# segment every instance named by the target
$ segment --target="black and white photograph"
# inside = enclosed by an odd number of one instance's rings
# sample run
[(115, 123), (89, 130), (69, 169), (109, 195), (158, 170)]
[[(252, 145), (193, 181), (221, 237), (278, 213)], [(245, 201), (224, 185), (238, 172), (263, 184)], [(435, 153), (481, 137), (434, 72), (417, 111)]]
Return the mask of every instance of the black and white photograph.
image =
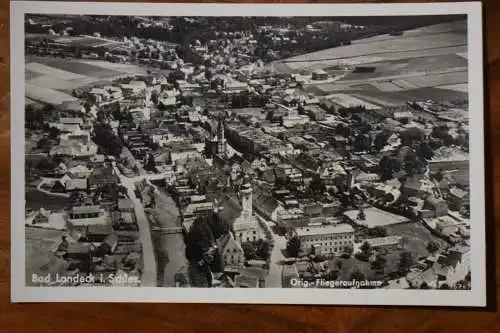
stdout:
[(98, 301), (435, 305), (485, 306), (485, 230), (481, 9), (479, 3), (360, 5), (239, 5), (22, 2), (13, 3), (12, 28), (12, 296), (14, 301)]

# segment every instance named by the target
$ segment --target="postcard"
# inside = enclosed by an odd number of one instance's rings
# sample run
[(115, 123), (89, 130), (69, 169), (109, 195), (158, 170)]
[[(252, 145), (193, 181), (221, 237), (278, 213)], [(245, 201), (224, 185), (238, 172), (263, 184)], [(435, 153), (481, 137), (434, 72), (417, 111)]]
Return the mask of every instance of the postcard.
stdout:
[(482, 32), (480, 2), (412, 4), (157, 4), (15, 1), (11, 3), (12, 263), (12, 302), (176, 302), (470, 306), (486, 306)]

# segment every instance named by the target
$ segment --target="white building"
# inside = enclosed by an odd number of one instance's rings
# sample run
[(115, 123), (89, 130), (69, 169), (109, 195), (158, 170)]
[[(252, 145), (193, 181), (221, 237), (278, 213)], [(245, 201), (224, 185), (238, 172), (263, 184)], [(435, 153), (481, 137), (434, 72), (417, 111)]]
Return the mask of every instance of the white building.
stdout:
[(313, 250), (317, 253), (340, 255), (346, 247), (352, 247), (354, 240), (354, 231), (353, 227), (347, 224), (337, 224), (335, 225), (329, 225), (311, 226), (296, 228), (295, 231), (301, 243), (302, 250), (306, 252)]

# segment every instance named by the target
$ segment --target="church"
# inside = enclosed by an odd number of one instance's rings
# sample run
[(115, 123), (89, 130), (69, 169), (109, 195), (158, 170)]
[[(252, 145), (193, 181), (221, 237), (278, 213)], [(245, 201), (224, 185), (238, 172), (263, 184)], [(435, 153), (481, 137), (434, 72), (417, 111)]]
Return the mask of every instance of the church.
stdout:
[(227, 156), (227, 142), (225, 137), (224, 128), (224, 121), (222, 115), (218, 116), (218, 121), (216, 133), (211, 139), (206, 141), (206, 151), (208, 155), (213, 157), (217, 156), (223, 159)]
[(252, 186), (246, 177), (244, 184), (241, 186), (237, 196), (226, 195), (219, 206), (224, 207), (219, 211), (217, 212), (220, 218), (231, 226), (234, 233), (235, 240), (241, 244), (245, 242), (252, 242), (264, 238), (263, 232), (257, 220), (253, 214), (252, 207)]

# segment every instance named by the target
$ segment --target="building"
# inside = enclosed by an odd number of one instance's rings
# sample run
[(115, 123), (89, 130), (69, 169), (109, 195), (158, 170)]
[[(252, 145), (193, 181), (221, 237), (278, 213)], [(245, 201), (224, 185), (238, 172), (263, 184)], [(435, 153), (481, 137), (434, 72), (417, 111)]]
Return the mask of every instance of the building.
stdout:
[(36, 214), (33, 219), (33, 225), (41, 224), (45, 224), (49, 222), (50, 211), (47, 210), (43, 208), (40, 208), (38, 212)]
[(212, 139), (206, 143), (206, 147), (208, 152), (213, 156), (218, 155), (223, 156), (227, 156), (227, 143), (225, 135), (224, 121), (222, 117), (223, 116), (219, 116), (218, 121), (216, 133)]
[(464, 185), (469, 185), (469, 154), (456, 148), (444, 147), (440, 147), (435, 153), (432, 159), (428, 160), (428, 166), (431, 173), (436, 173), (440, 172), (444, 174), (451, 174), (456, 183)]
[(191, 226), (198, 217), (208, 216), (214, 212), (214, 206), (213, 202), (192, 202), (187, 206), (182, 214), (182, 223), (183, 227), (186, 231), (190, 231)]
[(349, 224), (338, 224), (334, 225), (309, 226), (295, 229), (295, 232), (301, 243), (301, 249), (305, 252), (312, 252), (317, 254), (334, 255), (340, 255), (348, 247), (352, 247), (354, 240), (354, 229)]
[(240, 244), (244, 242), (255, 241), (263, 238), (263, 234), (258, 222), (252, 213), (252, 186), (246, 180), (239, 192), (238, 199), (230, 196), (225, 198), (225, 199), (222, 203), (223, 209), (218, 212), (220, 218), (224, 221), (231, 224), (234, 232), (234, 237)]
[(96, 205), (90, 206), (76, 206), (71, 209), (67, 217), (67, 221), (70, 227), (79, 228), (85, 228), (90, 225), (104, 225), (108, 223), (108, 220), (106, 216), (105, 211), (101, 207)]
[(457, 246), (448, 250), (440, 255), (432, 268), (437, 275), (438, 287), (446, 284), (451, 287), (455, 286), (457, 282), (465, 279), (470, 270), (470, 247)]
[(321, 69), (318, 69), (312, 72), (312, 79), (315, 80), (319, 80), (317, 81), (323, 80), (327, 80), (328, 78), (328, 73), (325, 71)]
[(239, 243), (234, 239), (233, 235), (229, 231), (229, 233), (223, 235), (216, 240), (218, 248), (222, 263), (224, 267), (228, 265), (239, 265), (243, 264), (245, 260), (244, 256), (244, 252)]
[(290, 288), (294, 287), (296, 282), (298, 282), (299, 277), (299, 273), (296, 265), (294, 264), (290, 264), (292, 265), (284, 265), (282, 269), (282, 283), (281, 287), (284, 288)]

